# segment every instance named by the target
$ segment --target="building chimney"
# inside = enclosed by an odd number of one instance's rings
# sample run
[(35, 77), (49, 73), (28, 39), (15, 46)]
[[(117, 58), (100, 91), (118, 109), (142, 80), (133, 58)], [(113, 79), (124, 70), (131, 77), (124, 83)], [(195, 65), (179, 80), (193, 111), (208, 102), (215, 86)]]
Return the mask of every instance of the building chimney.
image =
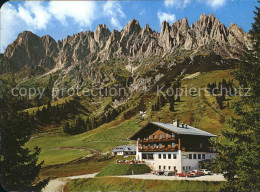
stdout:
[(179, 120), (177, 119), (175, 120), (173, 120), (173, 125), (177, 127), (179, 127)]

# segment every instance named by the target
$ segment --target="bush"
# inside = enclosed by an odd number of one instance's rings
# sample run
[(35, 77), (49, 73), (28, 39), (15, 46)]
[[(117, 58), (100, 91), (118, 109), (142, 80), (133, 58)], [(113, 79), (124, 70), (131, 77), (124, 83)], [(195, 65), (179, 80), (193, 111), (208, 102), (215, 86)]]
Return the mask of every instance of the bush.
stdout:
[(132, 173), (136, 175), (136, 174), (140, 174), (149, 173), (151, 170), (147, 165), (143, 164), (112, 164), (108, 166), (103, 168), (100, 173), (99, 172), (96, 176), (98, 177), (103, 176), (108, 176), (125, 175), (132, 175)]

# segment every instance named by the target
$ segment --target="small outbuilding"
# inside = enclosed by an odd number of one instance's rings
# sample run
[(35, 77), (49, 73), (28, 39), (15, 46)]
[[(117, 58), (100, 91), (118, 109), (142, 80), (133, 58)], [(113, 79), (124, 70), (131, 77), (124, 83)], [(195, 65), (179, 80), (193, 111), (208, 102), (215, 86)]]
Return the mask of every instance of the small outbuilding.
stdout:
[(121, 145), (123, 146), (118, 146), (113, 149), (112, 152), (113, 155), (120, 155), (125, 156), (134, 155), (132, 156), (136, 155), (136, 146), (135, 146)]

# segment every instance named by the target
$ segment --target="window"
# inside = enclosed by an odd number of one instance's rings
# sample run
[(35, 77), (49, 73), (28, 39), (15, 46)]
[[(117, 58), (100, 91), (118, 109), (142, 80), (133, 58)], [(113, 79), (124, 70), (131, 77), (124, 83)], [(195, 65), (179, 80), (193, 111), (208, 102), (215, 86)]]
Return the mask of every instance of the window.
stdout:
[(172, 148), (176, 147), (175, 146), (175, 143), (172, 143)]
[(202, 159), (205, 159), (205, 154), (202, 154)]
[(190, 171), (190, 167), (189, 165), (189, 169)]
[(153, 135), (153, 139), (156, 139), (156, 135)]
[(161, 159), (161, 154), (158, 154), (158, 158)]
[(149, 150), (151, 145), (149, 144), (148, 144), (148, 148)]
[(166, 159), (166, 154), (163, 154), (163, 159)]
[(188, 170), (188, 166), (186, 166), (186, 170)]
[(155, 149), (156, 148), (156, 144), (153, 144), (153, 148)]
[(168, 166), (168, 170), (171, 170), (171, 166)]
[(163, 166), (164, 171), (166, 168), (166, 166)]
[(159, 148), (162, 148), (162, 144), (160, 142), (159, 144)]
[(166, 132), (165, 136), (166, 140), (168, 138), (168, 134)]
[(183, 170), (185, 170), (185, 166), (183, 166)]
[(142, 154), (142, 159), (147, 159), (147, 154)]
[(168, 154), (168, 159), (171, 159), (171, 154)]
[(197, 159), (197, 155), (195, 154), (193, 154), (193, 159)]
[(151, 137), (151, 136), (149, 136), (148, 138), (150, 141)]
[(201, 154), (198, 154), (198, 159), (201, 159)]
[(192, 159), (192, 154), (189, 154), (189, 159)]
[(162, 139), (162, 134), (159, 134), (159, 139)]
[(174, 137), (175, 137), (175, 134), (173, 132), (171, 136)]
[(177, 159), (177, 155), (175, 154), (173, 154), (173, 159)]
[(154, 159), (154, 155), (152, 154), (148, 154), (148, 159)]
[(142, 147), (144, 150), (145, 146), (144, 143)]
[(159, 165), (159, 171), (161, 169), (161, 165)]

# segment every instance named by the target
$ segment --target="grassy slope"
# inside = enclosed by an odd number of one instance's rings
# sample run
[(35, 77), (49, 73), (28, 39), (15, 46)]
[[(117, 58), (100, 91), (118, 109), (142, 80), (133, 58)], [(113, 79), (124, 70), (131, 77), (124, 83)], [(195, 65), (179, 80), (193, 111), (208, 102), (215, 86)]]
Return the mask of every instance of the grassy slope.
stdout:
[(108, 165), (116, 162), (116, 158), (115, 157), (107, 159), (104, 159), (104, 157), (100, 155), (97, 155), (84, 161), (72, 163), (69, 163), (61, 165), (48, 167), (44, 167), (41, 171), (40, 176), (43, 177), (64, 177), (74, 175), (78, 175), (89, 174), (98, 172), (104, 167)]
[[(198, 91), (200, 87), (202, 92), (197, 92), (198, 95), (195, 98), (189, 95), (181, 97), (181, 102), (175, 102), (175, 111), (170, 113), (169, 108), (169, 103), (163, 108), (158, 112), (152, 112), (152, 120), (157, 121), (160, 116), (162, 122), (172, 122), (173, 119), (180, 119), (180, 121), (190, 125), (192, 125), (206, 131), (216, 134), (220, 134), (220, 130), (227, 126), (226, 121), (233, 114), (231, 109), (226, 108), (222, 110), (219, 109), (213, 96), (208, 96), (208, 92), (204, 90), (208, 83), (222, 81), (223, 78), (227, 80), (234, 78), (230, 70), (220, 70), (222, 71), (217, 71), (202, 73), (198, 76), (190, 79), (182, 79), (182, 88), (188, 88), (195, 87)], [(238, 100), (238, 97), (228, 98), (230, 103)], [(226, 105), (227, 101), (224, 101), (224, 106)]]
[[(176, 103), (176, 111), (172, 112), (169, 112), (169, 104), (168, 104), (158, 112), (151, 112), (151, 106), (156, 100), (156, 94), (145, 95), (145, 102), (148, 115), (148, 119), (142, 121), (138, 120), (138, 114), (130, 119), (125, 121), (121, 115), (115, 120), (109, 123), (103, 125), (98, 128), (82, 134), (72, 136), (59, 133), (61, 132), (43, 134), (36, 136), (27, 143), (27, 146), (31, 148), (38, 146), (42, 148), (42, 151), (40, 155), (40, 160), (45, 160), (45, 166), (49, 165), (69, 162), (69, 161), (83, 157), (89, 154), (91, 149), (92, 149), (102, 152), (109, 152), (117, 145), (121, 145), (129, 143), (128, 137), (138, 130), (139, 128), (150, 120), (158, 121), (158, 116), (162, 118), (161, 122), (170, 122), (174, 119), (179, 118), (183, 122), (200, 128), (213, 133), (219, 134), (221, 129), (228, 125), (225, 123), (232, 113), (232, 110), (226, 108), (223, 110), (218, 109), (215, 103), (215, 99), (211, 96), (207, 97), (202, 94), (201, 96), (197, 97), (185, 96), (187, 97), (181, 97), (181, 102)], [(202, 87), (206, 87), (207, 83), (216, 81), (220, 81), (224, 78), (226, 79), (233, 78), (229, 69), (225, 71), (215, 71), (207, 73), (202, 73), (198, 76), (190, 79), (186, 79), (182, 81), (182, 87), (186, 85), (191, 86), (191, 85), (198, 88)], [(141, 99), (138, 97), (130, 99), (130, 102), (136, 103), (135, 99)], [(127, 110), (129, 110), (135, 106), (131, 104)], [(236, 98), (231, 98), (230, 102), (238, 99)]]
[(86, 156), (89, 154), (89, 149), (93, 149), (102, 152), (106, 152), (114, 147), (114, 146), (126, 144), (128, 143), (128, 137), (139, 129), (139, 125), (132, 121), (128, 121), (122, 122), (118, 121), (114, 121), (103, 125), (98, 128), (88, 132), (78, 135), (71, 136), (69, 135), (51, 135), (33, 138), (27, 143), (27, 147), (32, 148), (38, 146), (42, 149), (40, 156), (39, 161), (45, 160), (45, 166), (53, 164), (65, 163), (78, 158)]
[(151, 180), (143, 180), (123, 178), (104, 177), (102, 178), (79, 179), (70, 181), (66, 187), (66, 191), (122, 191), (120, 192), (129, 191), (167, 191), (219, 191), (220, 187), (223, 184), (219, 182), (213, 182), (191, 181), (173, 181)]
[(98, 174), (97, 177), (106, 176), (126, 175), (132, 175), (132, 172), (134, 172), (134, 174), (140, 174), (149, 173), (151, 171), (149, 167), (147, 165), (143, 164), (112, 164), (108, 166), (103, 168)]

